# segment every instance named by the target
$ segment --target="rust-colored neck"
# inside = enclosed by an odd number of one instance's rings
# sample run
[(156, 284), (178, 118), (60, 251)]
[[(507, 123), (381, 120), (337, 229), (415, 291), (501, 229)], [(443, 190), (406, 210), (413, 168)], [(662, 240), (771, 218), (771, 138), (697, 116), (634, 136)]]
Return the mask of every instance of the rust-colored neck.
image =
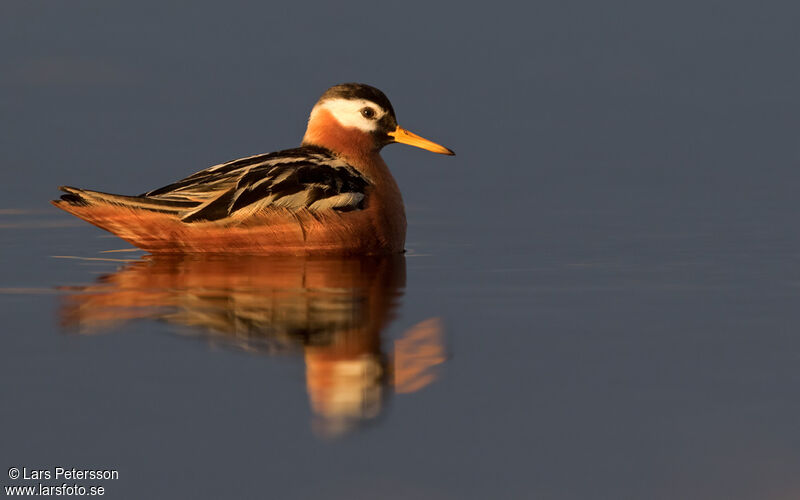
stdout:
[[(351, 127), (343, 127), (327, 109), (316, 109), (312, 113), (303, 141), (303, 145), (315, 145), (324, 147), (344, 157), (352, 165), (357, 168), (368, 167), (379, 154), (373, 137), (370, 133)], [(370, 175), (365, 170), (364, 174)]]
[(306, 133), (303, 139), (303, 145), (314, 145), (324, 147), (343, 157), (348, 163), (367, 177), (372, 183), (371, 192), (368, 197), (367, 208), (374, 226), (379, 233), (379, 238), (386, 241), (386, 247), (402, 250), (405, 238), (406, 224), (404, 205), (400, 191), (395, 180), (381, 156), (372, 135), (356, 128), (343, 127), (327, 109), (316, 109), (312, 113)]

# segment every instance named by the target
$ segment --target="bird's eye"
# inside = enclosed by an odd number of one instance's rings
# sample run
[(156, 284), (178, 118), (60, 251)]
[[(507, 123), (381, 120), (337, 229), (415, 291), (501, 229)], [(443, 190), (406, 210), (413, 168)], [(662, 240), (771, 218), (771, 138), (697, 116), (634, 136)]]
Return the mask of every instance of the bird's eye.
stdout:
[(369, 107), (366, 107), (361, 110), (361, 114), (368, 119), (374, 119), (376, 114), (374, 109)]

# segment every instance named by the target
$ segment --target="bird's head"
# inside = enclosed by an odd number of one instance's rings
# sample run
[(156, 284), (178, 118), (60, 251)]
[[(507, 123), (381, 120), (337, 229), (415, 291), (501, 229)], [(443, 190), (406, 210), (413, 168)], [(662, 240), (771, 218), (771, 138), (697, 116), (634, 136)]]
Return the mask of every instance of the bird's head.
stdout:
[(441, 154), (454, 155), (453, 151), (406, 130), (398, 125), (392, 105), (382, 91), (368, 85), (355, 83), (347, 83), (332, 87), (323, 94), (312, 110), (303, 143), (323, 146), (335, 152), (350, 156), (377, 152), (387, 144), (396, 143), (408, 144)]

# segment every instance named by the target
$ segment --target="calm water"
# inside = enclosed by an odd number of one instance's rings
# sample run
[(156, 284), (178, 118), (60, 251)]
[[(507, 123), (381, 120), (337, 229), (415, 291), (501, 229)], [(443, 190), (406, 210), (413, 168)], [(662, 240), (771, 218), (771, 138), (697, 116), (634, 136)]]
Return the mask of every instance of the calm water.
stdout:
[[(0, 163), (6, 174), (0, 188), (0, 486), (38, 483), (7, 478), (8, 467), (117, 469), (119, 480), (69, 482), (105, 485), (108, 498), (313, 498), (792, 499), (800, 497), (800, 238), (798, 227), (800, 171), (799, 8), (788, 2), (755, 7), (744, 2), (676, 2), (660, 5), (580, 2), (476, 7), (410, 4), (403, 9), (375, 4), (238, 7), (206, 5), (5, 2), (0, 9)], [(120, 193), (139, 193), (220, 161), (296, 145), (313, 102), (328, 85), (350, 80), (369, 82), (388, 93), (402, 125), (457, 151), (452, 159), (395, 144), (383, 152), (404, 193), (409, 219), (408, 254), (394, 259), (157, 259), (47, 205), (61, 183)]]

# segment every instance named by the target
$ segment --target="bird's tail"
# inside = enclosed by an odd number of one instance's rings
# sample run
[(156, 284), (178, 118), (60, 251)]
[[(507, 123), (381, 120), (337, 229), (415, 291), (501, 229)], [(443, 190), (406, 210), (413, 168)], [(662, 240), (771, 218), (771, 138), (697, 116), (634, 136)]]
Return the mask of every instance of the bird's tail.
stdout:
[(112, 205), (137, 210), (146, 210), (167, 213), (180, 214), (198, 206), (198, 202), (166, 200), (144, 196), (129, 196), (112, 194), (60, 185), (60, 190), (66, 193), (61, 196), (60, 200), (53, 200), (52, 203), (59, 208), (74, 214), (73, 208), (80, 207), (88, 207), (102, 205)]
[(199, 206), (198, 202), (166, 200), (143, 196), (125, 196), (63, 186), (59, 189), (65, 192), (59, 200), (52, 200), (53, 205), (73, 215), (114, 234), (144, 249), (155, 248), (166, 240), (185, 213)]

